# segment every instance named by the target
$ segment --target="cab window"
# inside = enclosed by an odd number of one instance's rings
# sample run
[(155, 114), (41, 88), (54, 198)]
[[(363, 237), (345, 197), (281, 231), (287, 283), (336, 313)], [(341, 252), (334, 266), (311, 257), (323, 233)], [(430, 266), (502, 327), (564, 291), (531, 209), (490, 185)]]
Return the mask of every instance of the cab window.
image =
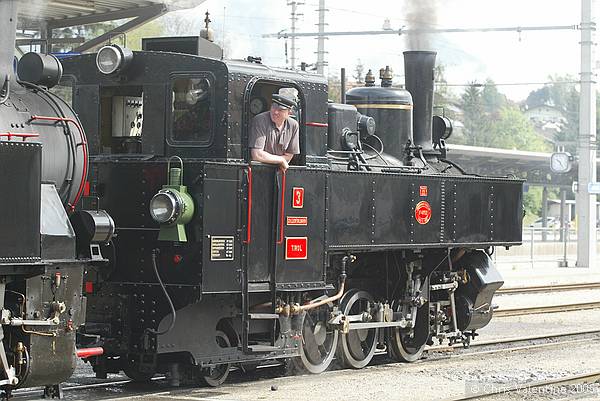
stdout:
[(213, 109), (213, 90), (211, 82), (207, 77), (180, 77), (172, 80), (171, 107), (171, 141), (175, 144), (206, 145), (210, 143), (212, 139), (214, 114)]

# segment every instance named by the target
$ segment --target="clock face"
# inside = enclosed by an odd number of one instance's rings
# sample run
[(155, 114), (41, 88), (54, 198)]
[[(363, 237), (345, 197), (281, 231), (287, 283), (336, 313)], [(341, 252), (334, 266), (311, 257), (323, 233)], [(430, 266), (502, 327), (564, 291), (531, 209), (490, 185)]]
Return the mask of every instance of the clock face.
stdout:
[(563, 152), (552, 153), (551, 160), (551, 164), (550, 166), (552, 171), (558, 173), (565, 173), (571, 170), (571, 157), (569, 153)]
[(256, 115), (264, 111), (265, 111), (266, 102), (261, 98), (260, 97), (256, 97), (250, 100), (250, 110), (251, 114)]

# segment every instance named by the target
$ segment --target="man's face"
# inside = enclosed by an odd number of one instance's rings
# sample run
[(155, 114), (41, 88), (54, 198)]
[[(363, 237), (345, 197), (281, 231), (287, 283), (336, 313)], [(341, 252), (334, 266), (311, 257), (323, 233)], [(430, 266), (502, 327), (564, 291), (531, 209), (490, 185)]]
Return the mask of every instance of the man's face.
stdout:
[(273, 103), (271, 107), (270, 112), (271, 119), (275, 125), (279, 127), (287, 118), (290, 114), (290, 110), (285, 108), (281, 108), (280, 106), (275, 103)]

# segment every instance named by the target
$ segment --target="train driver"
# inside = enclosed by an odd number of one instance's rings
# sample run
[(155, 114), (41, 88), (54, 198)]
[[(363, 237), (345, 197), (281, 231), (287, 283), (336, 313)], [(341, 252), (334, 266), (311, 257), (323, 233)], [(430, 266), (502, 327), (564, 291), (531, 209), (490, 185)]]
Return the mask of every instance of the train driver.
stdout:
[(251, 121), (249, 137), (249, 145), (252, 160), (270, 164), (278, 165), (282, 171), (286, 171), (293, 156), (300, 153), (299, 146), (299, 125), (297, 121), (289, 116), (297, 105), (295, 96), (290, 92), (288, 88), (284, 88), (277, 94), (272, 94), (272, 104), (270, 110), (256, 115)]

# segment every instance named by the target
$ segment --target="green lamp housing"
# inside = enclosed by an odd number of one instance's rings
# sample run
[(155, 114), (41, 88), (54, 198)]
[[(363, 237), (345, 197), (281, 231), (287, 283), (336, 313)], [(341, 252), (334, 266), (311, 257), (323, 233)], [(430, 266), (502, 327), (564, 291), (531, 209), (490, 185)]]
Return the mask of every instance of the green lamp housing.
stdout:
[(181, 185), (182, 168), (169, 168), (169, 185), (164, 185), (160, 191), (153, 196), (149, 206), (151, 216), (156, 222), (160, 224), (160, 230), (158, 240), (162, 241), (187, 242), (187, 238), (184, 225), (190, 222), (194, 214), (194, 203), (192, 197), (188, 194), (186, 186)]

